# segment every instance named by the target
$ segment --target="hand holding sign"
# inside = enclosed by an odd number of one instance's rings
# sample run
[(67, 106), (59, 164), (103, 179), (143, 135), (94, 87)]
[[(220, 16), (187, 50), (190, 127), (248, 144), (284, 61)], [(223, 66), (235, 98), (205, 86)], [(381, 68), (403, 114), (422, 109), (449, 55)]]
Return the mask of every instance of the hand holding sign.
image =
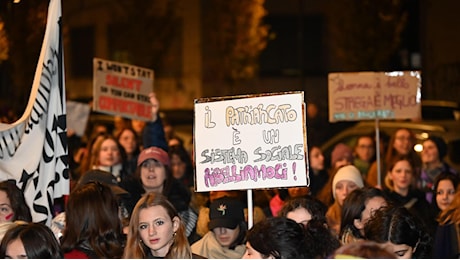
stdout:
[(156, 121), (158, 117), (158, 113), (160, 105), (158, 99), (157, 100), (156, 95), (154, 92), (150, 92), (152, 93), (149, 93), (149, 99), (152, 106), (151, 108), (152, 116), (152, 121)]

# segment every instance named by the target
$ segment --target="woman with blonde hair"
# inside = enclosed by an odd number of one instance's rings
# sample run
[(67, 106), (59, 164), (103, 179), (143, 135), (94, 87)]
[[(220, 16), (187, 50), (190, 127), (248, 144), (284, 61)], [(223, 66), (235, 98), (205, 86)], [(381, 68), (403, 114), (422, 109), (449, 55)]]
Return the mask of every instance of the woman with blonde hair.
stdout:
[(185, 228), (178, 213), (172, 204), (161, 193), (150, 192), (141, 197), (134, 209), (131, 217), (128, 234), (127, 241), (124, 252), (124, 258), (134, 259), (137, 258), (170, 258), (183, 259), (200, 258), (196, 255), (193, 255), (185, 233)]
[[(90, 162), (88, 170), (97, 169), (109, 172), (116, 178), (119, 183), (129, 174), (125, 168), (126, 154), (124, 149), (121, 145), (116, 138), (111, 135), (101, 135), (95, 142), (93, 146), (89, 155), (90, 157)], [(87, 173), (85, 171), (83, 174)]]

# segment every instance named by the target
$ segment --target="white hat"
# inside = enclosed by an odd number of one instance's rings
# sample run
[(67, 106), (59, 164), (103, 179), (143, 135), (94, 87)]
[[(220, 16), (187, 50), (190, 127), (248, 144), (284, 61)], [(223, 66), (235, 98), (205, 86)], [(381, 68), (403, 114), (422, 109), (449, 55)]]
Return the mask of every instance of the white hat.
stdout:
[(333, 179), (332, 187), (332, 191), (334, 199), (336, 198), (335, 188), (337, 183), (340, 181), (345, 180), (351, 181), (356, 184), (361, 189), (364, 185), (362, 177), (360, 171), (353, 165), (347, 165), (340, 168), (339, 169), (336, 173)]

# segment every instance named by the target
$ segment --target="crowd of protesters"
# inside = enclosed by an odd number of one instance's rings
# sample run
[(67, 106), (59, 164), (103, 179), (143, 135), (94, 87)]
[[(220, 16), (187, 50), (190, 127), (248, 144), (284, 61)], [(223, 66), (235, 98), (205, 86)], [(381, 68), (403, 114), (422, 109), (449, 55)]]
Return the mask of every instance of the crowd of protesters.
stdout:
[[(420, 155), (414, 152), (415, 136), (409, 129), (399, 128), (388, 140), (375, 140), (371, 133), (359, 137), (353, 147), (339, 142), (330, 155), (331, 165), (325, 165), (325, 157), (318, 145), (310, 142), (308, 154), (310, 183), (309, 187), (295, 187), (284, 189), (254, 189), (253, 226), (248, 228), (248, 207), (244, 191), (194, 192), (193, 153), (186, 149), (182, 141), (166, 128), (159, 114), (159, 101), (153, 92), (149, 97), (152, 105), (152, 119), (147, 122), (118, 118), (113, 131), (101, 124), (94, 125), (85, 138), (69, 137), (71, 193), (57, 203), (51, 227), (33, 222), (23, 194), (12, 181), (2, 181), (0, 185), (0, 257), (9, 258), (260, 258), (458, 258), (460, 245), (460, 194), (458, 173), (443, 160), (448, 148), (441, 137), (429, 136), (423, 143), (423, 150)], [(322, 131), (317, 124), (308, 131)], [(378, 151), (382, 159), (379, 165), (375, 158)], [(375, 143), (380, 142), (381, 151), (375, 149)], [(380, 180), (377, 174), (378, 166), (381, 170)]]

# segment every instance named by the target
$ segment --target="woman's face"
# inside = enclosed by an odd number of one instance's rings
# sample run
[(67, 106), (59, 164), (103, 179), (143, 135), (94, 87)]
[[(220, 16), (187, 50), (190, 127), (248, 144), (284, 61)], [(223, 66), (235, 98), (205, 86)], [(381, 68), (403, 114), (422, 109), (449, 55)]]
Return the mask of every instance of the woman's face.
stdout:
[(391, 242), (387, 242), (383, 244), (384, 248), (390, 252), (394, 253), (398, 259), (411, 259), (412, 257), (413, 252), (413, 248), (405, 244), (394, 244)]
[(298, 223), (304, 225), (302, 226), (306, 227), (308, 223), (312, 218), (311, 214), (306, 208), (300, 207), (295, 209), (294, 210), (287, 213), (286, 217), (293, 220)]
[(25, 250), (23, 243), (21, 240), (22, 239), (16, 238), (18, 239), (13, 240), (10, 242), (8, 244), (5, 251), (5, 258), (8, 259), (27, 259), (28, 257)]
[(411, 133), (406, 129), (400, 129), (395, 133), (395, 137), (393, 145), (393, 148), (399, 153), (397, 154), (405, 155), (409, 154), (409, 153), (413, 148), (413, 143), (411, 137)]
[(121, 157), (119, 149), (117, 144), (115, 140), (111, 139), (107, 139), (102, 142), (99, 154), (99, 166), (107, 166), (107, 167), (115, 165), (121, 162)]
[(412, 181), (412, 168), (410, 164), (407, 160), (402, 160), (397, 162), (396, 162), (393, 168), (389, 173), (389, 177), (393, 182), (393, 188), (396, 190), (405, 190), (409, 189), (409, 187)]
[(134, 134), (131, 130), (125, 129), (121, 134), (118, 141), (119, 141), (120, 145), (124, 148), (127, 154), (132, 154), (136, 149), (137, 145), (137, 141)]
[(447, 179), (446, 179), (439, 181), (438, 186), (436, 192), (436, 202), (440, 210), (445, 210), (452, 202), (454, 198), (455, 194), (455, 188), (451, 180)]
[(13, 219), (14, 214), (13, 209), (12, 209), (10, 200), (6, 192), (2, 190), (0, 190), (0, 223), (9, 222)]
[(146, 122), (141, 120), (132, 119), (131, 122), (131, 127), (138, 133), (142, 133), (143, 130), (146, 124)]
[(368, 162), (372, 159), (375, 154), (375, 148), (374, 143), (372, 138), (365, 136), (358, 138), (358, 142), (355, 149), (355, 153), (358, 158), (363, 161)]
[(140, 177), (144, 188), (148, 191), (156, 191), (161, 193), (163, 188), (164, 183), (166, 180), (166, 170), (164, 166), (159, 162), (153, 159), (148, 159), (141, 164)]
[(348, 195), (350, 193), (359, 187), (353, 182), (348, 180), (342, 180), (338, 182), (337, 183), (335, 187), (336, 199), (339, 205), (342, 206), (343, 204), (343, 202)]
[(216, 239), (221, 246), (227, 248), (234, 243), (237, 238), (239, 234), (240, 230), (239, 226), (238, 226), (234, 229), (232, 229), (221, 227), (214, 228), (212, 231), (214, 232)]
[(249, 242), (246, 242), (246, 250), (243, 256), (242, 255), (242, 259), (263, 259), (263, 257), (258, 251), (253, 248)]
[(434, 163), (439, 162), (439, 155), (437, 147), (435, 143), (431, 140), (427, 140), (423, 142), (423, 149), (421, 153), (421, 161), (424, 163)]
[(338, 168), (345, 166), (350, 165), (354, 162), (351, 161), (347, 158), (343, 158), (335, 162), (334, 167), (334, 169), (340, 169)]
[(171, 168), (172, 174), (175, 179), (179, 179), (183, 177), (185, 174), (186, 167), (186, 163), (182, 161), (178, 154), (173, 154), (171, 157)]
[(173, 245), (175, 233), (178, 229), (180, 222), (179, 218), (175, 217), (171, 219), (166, 210), (166, 209), (159, 205), (139, 210), (139, 222), (138, 229), (140, 238), (145, 245), (151, 250), (153, 256), (160, 257), (164, 257), (169, 251), (170, 246)]
[(295, 198), (304, 196), (308, 195), (309, 191), (309, 188), (307, 187), (290, 187), (292, 188), (288, 188), (288, 193), (290, 197), (291, 198)]
[(323, 170), (324, 168), (324, 157), (321, 151), (318, 147), (313, 147), (310, 152), (310, 160), (309, 165), (313, 170), (318, 171)]

